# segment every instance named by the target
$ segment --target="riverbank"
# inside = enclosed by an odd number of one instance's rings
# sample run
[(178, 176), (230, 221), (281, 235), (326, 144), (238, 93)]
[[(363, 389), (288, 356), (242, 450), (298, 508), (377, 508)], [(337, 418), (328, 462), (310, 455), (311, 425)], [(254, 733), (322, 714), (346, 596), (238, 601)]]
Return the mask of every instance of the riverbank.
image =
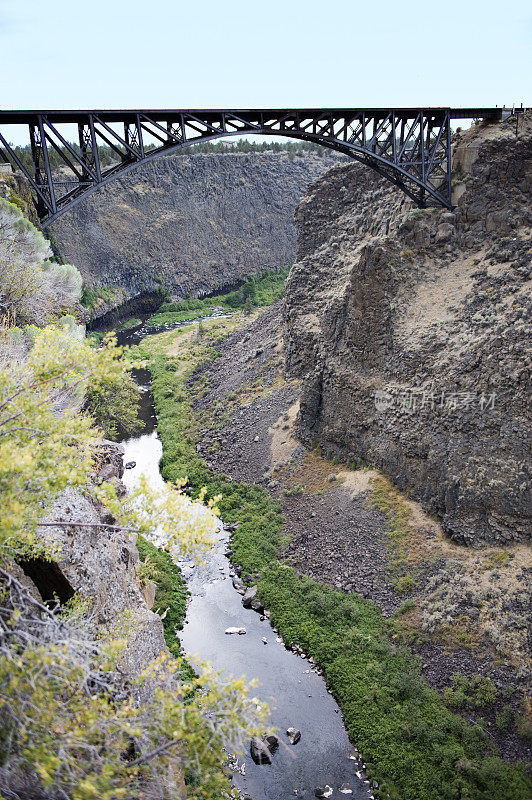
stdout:
[[(163, 450), (162, 475), (169, 481), (187, 476), (192, 493), (205, 484), (210, 495), (222, 493), (221, 514), (226, 523), (240, 523), (232, 538), (233, 559), (249, 582), (257, 581), (260, 593), (285, 641), (297, 643), (324, 668), (329, 687), (342, 705), (346, 727), (365, 758), (369, 776), (379, 784), (375, 796), (401, 799), (525, 797), (527, 790), (521, 771), (498, 760), (487, 725), (455, 714), (422, 676), (423, 663), (405, 647), (412, 636), (411, 608), (396, 584), (405, 589), (415, 578), (408, 563), (401, 512), (385, 492), (378, 510), (365, 507), (363, 485), (353, 485), (355, 472), (332, 465), (316, 453), (308, 454), (290, 441), (290, 422), (298, 387), (284, 381), (282, 344), (274, 310), (262, 316), (209, 322), (200, 334), (191, 326), (143, 340), (139, 354), (149, 358)], [(371, 562), (367, 577), (367, 593), (380, 590), (387, 615), (399, 611), (398, 616), (386, 618), (374, 603), (340, 587), (360, 589), (357, 573), (341, 580), (337, 589), (300, 574), (303, 566), (296, 561), (306, 551), (324, 544), (335, 547), (335, 529), (347, 523), (334, 497), (348, 491), (353, 503), (349, 525), (358, 520), (363, 509), (368, 555), (344, 560), (346, 567)], [(383, 570), (370, 551), (377, 533), (386, 544), (387, 527), (395, 533), (395, 547), (379, 551), (381, 560), (387, 558), (396, 571)], [(328, 535), (316, 537), (316, 520), (328, 525)], [(479, 691), (468, 685), (461, 693), (482, 700)], [(286, 538), (287, 530), (294, 534), (291, 543)], [(282, 546), (285, 558), (277, 559)]]
[[(284, 647), (281, 639), (264, 616), (259, 617), (252, 609), (243, 608), (241, 594), (235, 588), (231, 579), (234, 575), (226, 554), (229, 533), (222, 526), (218, 531), (216, 544), (199, 563), (185, 559), (175, 564), (170, 556), (140, 538), (137, 543), (143, 565), (139, 571), (147, 599), (162, 617), (166, 642), (173, 655), (187, 654), (187, 661), (181, 661), (180, 674), (185, 683), (190, 683), (191, 665), (206, 659), (225, 676), (247, 674), (248, 678), (258, 679), (258, 699), (270, 708), (269, 728), (279, 732), (280, 745), (268, 770), (256, 764), (248, 748), (242, 753), (227, 753), (227, 759), (233, 776), (234, 796), (266, 800), (278, 800), (296, 795), (303, 800), (314, 798), (318, 787), (340, 787), (358, 800), (372, 799), (370, 784), (357, 775), (359, 765), (343, 724), (338, 706), (330, 694), (318, 670), (306, 659)], [(158, 470), (162, 447), (157, 431), (155, 414), (146, 370), (134, 369), (134, 377), (142, 389), (141, 416), (146, 425), (142, 433), (124, 441), (124, 460), (130, 464), (123, 477), (127, 487), (133, 489), (143, 476), (154, 489), (164, 482)], [(296, 749), (287, 743), (284, 732), (295, 725), (302, 730)], [(227, 637), (226, 629), (245, 630), (246, 635)]]

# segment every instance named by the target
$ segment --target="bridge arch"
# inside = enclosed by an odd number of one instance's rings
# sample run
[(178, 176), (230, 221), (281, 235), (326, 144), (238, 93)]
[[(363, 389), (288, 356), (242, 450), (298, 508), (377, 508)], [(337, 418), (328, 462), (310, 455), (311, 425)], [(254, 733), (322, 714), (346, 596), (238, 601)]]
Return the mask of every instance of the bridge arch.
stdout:
[[(387, 178), (422, 207), (431, 204), (451, 208), (451, 118), (468, 118), (501, 119), (503, 109), (417, 109), (299, 109), (170, 111), (0, 111), (0, 156), (23, 172), (31, 187), (44, 228), (97, 189), (142, 164), (197, 143), (233, 136), (254, 134), (286, 137), (312, 142), (350, 156)], [(32, 171), (22, 163), (4, 132), (4, 125), (27, 126), (31, 145)], [(50, 151), (57, 153), (73, 177), (66, 182), (50, 166)], [(116, 154), (117, 162), (105, 168), (101, 164), (100, 149), (105, 146)], [(79, 145), (73, 146), (64, 132), (76, 125)], [(148, 143), (158, 143), (152, 149)]]

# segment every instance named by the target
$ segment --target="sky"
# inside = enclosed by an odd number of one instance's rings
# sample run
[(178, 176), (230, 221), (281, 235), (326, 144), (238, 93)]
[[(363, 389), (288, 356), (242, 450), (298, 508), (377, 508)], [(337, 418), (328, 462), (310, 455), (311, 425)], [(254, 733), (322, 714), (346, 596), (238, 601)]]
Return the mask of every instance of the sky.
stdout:
[(47, 0), (0, 0), (0, 107), (4, 109), (73, 108), (183, 108), (477, 106), (532, 104), (532, 5), (524, 0), (497, 2), (471, 0), (425, 1), (378, 0), (339, 0), (335, 3), (311, 0), (269, 0), (265, 2), (230, 0), (159, 0), (155, 3), (133, 0)]

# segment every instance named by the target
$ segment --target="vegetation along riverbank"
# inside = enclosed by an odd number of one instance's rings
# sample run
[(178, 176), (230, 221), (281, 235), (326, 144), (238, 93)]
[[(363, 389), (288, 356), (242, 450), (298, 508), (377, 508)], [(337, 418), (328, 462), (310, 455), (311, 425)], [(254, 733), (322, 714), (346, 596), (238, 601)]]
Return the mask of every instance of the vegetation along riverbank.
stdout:
[[(468, 720), (424, 679), (420, 658), (410, 650), (403, 618), (410, 609), (406, 603), (395, 616), (385, 616), (375, 604), (356, 593), (342, 591), (299, 573), (285, 556), (291, 547), (282, 502), (262, 485), (236, 479), (211, 468), (201, 451), (202, 430), (212, 425), (213, 410), (201, 404), (209, 390), (208, 366), (217, 364), (221, 347), (261, 312), (255, 312), (249, 317), (214, 320), (145, 338), (135, 354), (147, 359), (153, 378), (152, 388), (158, 417), (158, 430), (163, 444), (162, 475), (168, 481), (188, 480), (187, 489), (194, 496), (205, 486), (209, 496), (221, 494), (220, 512), (225, 524), (239, 523), (232, 536), (232, 558), (248, 583), (257, 583), (260, 596), (285, 642), (298, 644), (324, 671), (328, 686), (341, 705), (347, 729), (365, 761), (369, 778), (377, 783), (376, 797), (409, 800), (465, 798), (477, 800), (507, 797), (525, 800), (530, 788), (521, 766), (502, 760), (485, 725), (477, 719)], [(260, 393), (260, 387), (247, 385), (244, 401)], [(217, 409), (221, 428), (231, 409)]]

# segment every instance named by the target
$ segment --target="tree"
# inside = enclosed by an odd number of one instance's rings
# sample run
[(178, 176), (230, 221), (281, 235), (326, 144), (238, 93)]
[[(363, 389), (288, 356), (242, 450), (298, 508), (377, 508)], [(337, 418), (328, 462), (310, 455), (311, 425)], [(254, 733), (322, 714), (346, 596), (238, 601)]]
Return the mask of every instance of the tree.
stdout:
[[(155, 800), (182, 800), (180, 788), (185, 776), (188, 784), (186, 797), (192, 800), (235, 797), (222, 767), (229, 753), (236, 753), (243, 738), (260, 732), (268, 709), (252, 696), (242, 680), (223, 681), (205, 665), (200, 676), (181, 686), (176, 682), (180, 663), (163, 652), (131, 686), (118, 667), (119, 658), (127, 644), (127, 619), (120, 620), (120, 634), (105, 634), (92, 623), (86, 604), (78, 601), (60, 612), (48, 609), (5, 569), (0, 566), (0, 732), (0, 791), (4, 797), (86, 800), (116, 800), (120, 798), (149, 797)], [(150, 699), (140, 705), (135, 699), (146, 680), (155, 687)]]
[[(17, 328), (0, 331), (0, 351), (25, 334), (33, 345), (28, 352), (0, 363), (0, 502), (3, 511), (0, 523), (0, 550), (8, 542), (10, 549), (38, 547), (33, 534), (45, 507), (67, 486), (86, 487), (90, 482), (95, 450), (101, 435), (89, 413), (79, 412), (86, 391), (107, 398), (130, 368), (121, 358), (122, 348), (117, 347), (114, 336), (107, 337), (104, 347), (94, 350), (86, 341), (73, 337), (66, 326), (48, 326), (42, 329), (31, 327), (24, 332)], [(214, 525), (211, 510), (205, 518), (198, 515), (198, 508), (175, 487), (168, 486), (159, 500), (145, 485), (139, 494), (119, 502), (109, 486), (109, 492), (104, 496), (100, 488), (100, 499), (108, 503), (118, 517), (124, 517), (125, 523), (147, 533), (160, 523), (180, 534), (183, 548), (193, 550), (196, 545), (201, 551), (207, 544)], [(189, 510), (195, 525), (187, 527), (183, 522)]]
[(86, 345), (58, 327), (30, 328), (25, 331), (6, 329), (2, 330), (2, 349), (15, 350), (12, 343), (25, 337), (25, 345), (34, 344), (27, 355), (19, 344), (19, 357), (11, 359), (0, 368), (0, 500), (3, 510), (0, 521), (0, 548), (8, 543), (11, 549), (33, 546), (36, 523), (44, 508), (68, 485), (81, 486), (87, 483), (93, 461), (92, 448), (99, 436), (89, 416), (77, 413), (87, 379), (94, 363)]
[(103, 362), (106, 368), (101, 370), (102, 380), (96, 374), (87, 385), (84, 408), (88, 411), (95, 422), (102, 430), (107, 438), (115, 439), (119, 434), (129, 435), (142, 429), (142, 422), (138, 419), (139, 401), (139, 391), (131, 376), (129, 362), (122, 359), (123, 348), (118, 346), (115, 334), (110, 334), (103, 339), (101, 348), (97, 350), (95, 358), (96, 362)]
[(25, 218), (17, 206), (0, 198), (0, 318), (16, 319), (20, 323), (45, 324), (73, 307), (81, 297), (82, 279), (78, 269), (72, 265), (62, 265), (50, 262), (51, 252), (50, 246), (40, 231)]

